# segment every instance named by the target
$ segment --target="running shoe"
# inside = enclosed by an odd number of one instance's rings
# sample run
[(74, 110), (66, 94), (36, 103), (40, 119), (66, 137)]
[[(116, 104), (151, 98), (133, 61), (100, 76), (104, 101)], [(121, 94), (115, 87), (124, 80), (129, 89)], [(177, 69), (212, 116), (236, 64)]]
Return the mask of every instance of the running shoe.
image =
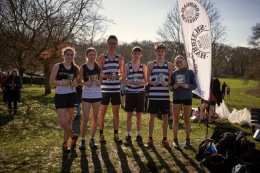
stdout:
[(89, 144), (90, 148), (95, 149), (97, 148), (97, 144), (95, 143), (94, 139), (90, 139)]
[(163, 146), (167, 149), (170, 149), (171, 148), (167, 140), (167, 139), (163, 140), (162, 141)]
[(153, 140), (152, 139), (148, 139), (147, 144), (146, 142), (145, 147), (152, 147), (153, 145)]
[(173, 147), (175, 148), (179, 148), (178, 138), (177, 140), (177, 138), (173, 140)]
[(70, 148), (68, 146), (67, 142), (64, 142), (62, 148), (63, 152), (68, 153), (70, 152)]
[(132, 144), (131, 136), (126, 136), (126, 138), (124, 142), (124, 146), (125, 144), (127, 146)]
[(106, 143), (106, 140), (103, 134), (101, 135), (100, 136), (100, 141), (99, 139), (100, 143)]
[(85, 150), (86, 148), (85, 140), (81, 140), (79, 146), (80, 151), (81, 150)]
[(118, 134), (114, 134), (114, 141), (117, 143), (122, 143), (122, 138), (121, 140)]
[(143, 140), (141, 135), (137, 135), (135, 140), (139, 145), (143, 145)]

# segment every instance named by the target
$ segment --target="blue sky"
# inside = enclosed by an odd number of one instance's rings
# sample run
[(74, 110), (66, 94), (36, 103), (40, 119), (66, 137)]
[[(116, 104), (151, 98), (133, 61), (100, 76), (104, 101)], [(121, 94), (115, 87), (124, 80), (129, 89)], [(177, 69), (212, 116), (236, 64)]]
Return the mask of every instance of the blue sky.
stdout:
[[(157, 31), (159, 27), (161, 27), (165, 20), (167, 14), (173, 7), (176, 4), (177, 0), (107, 0), (103, 0), (103, 8), (102, 14), (113, 20), (116, 24), (111, 24), (105, 35), (107, 36), (113, 34), (117, 36), (120, 42), (128, 42), (148, 40), (156, 41), (158, 38)], [(215, 7), (218, 8), (223, 19), (223, 25), (227, 26), (228, 36), (228, 40), (226, 43), (232, 46), (243, 46), (247, 45), (249, 36), (251, 35), (251, 27), (260, 21), (260, 0), (210, 0), (215, 3)]]

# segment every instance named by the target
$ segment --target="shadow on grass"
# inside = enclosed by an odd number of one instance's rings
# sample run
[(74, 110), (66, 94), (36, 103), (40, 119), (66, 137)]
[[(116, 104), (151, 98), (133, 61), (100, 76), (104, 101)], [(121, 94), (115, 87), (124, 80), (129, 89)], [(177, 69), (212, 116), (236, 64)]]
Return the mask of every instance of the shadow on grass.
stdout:
[[(148, 172), (146, 165), (144, 164), (137, 152), (133, 145), (130, 145), (130, 148), (133, 154), (133, 156), (137, 163), (140, 169), (141, 170), (143, 171), (141, 172)], [(140, 144), (139, 146), (141, 146)]]
[[(183, 155), (185, 159), (189, 161), (189, 164), (193, 167), (195, 167), (193, 168), (197, 171), (195, 172), (206, 172), (201, 168), (194, 162), (194, 158), (192, 158), (181, 149), (179, 149), (180, 153)], [(191, 146), (191, 150), (195, 151), (196, 150), (192, 147)]]
[(172, 150), (168, 150), (168, 151), (173, 159), (173, 160), (179, 168), (181, 171), (181, 172), (185, 173), (189, 173), (189, 170), (187, 169), (186, 168), (184, 164), (183, 165), (182, 161), (179, 160), (174, 154)]
[(91, 149), (92, 157), (92, 161), (94, 165), (94, 168), (95, 172), (102, 172), (102, 168), (101, 163), (99, 159), (98, 155), (95, 149)]
[(71, 167), (73, 162), (75, 158), (79, 157), (78, 156), (75, 150), (72, 150), (70, 154), (66, 153), (63, 153), (62, 162), (62, 166), (61, 173), (64, 173), (71, 172)]
[(156, 165), (156, 163), (151, 156), (147, 151), (147, 150), (144, 145), (140, 145), (140, 147), (147, 161), (146, 167), (148, 168), (148, 172), (158, 172)]
[(127, 158), (124, 151), (123, 150), (121, 146), (123, 144), (116, 143), (116, 147), (117, 147), (118, 154), (121, 164), (121, 170), (124, 172), (131, 172), (131, 169), (130, 171), (128, 163)]
[(116, 172), (116, 171), (111, 161), (110, 160), (108, 152), (105, 144), (102, 144), (100, 145), (101, 149), (101, 155), (106, 167), (107, 172)]
[(0, 116), (0, 127), (5, 125), (12, 121), (14, 119), (14, 115), (12, 114), (13, 115)]
[(86, 154), (86, 150), (82, 150), (81, 153), (81, 157), (80, 161), (81, 171), (83, 173), (89, 173), (88, 162), (87, 155)]
[(169, 172), (174, 172), (172, 171), (171, 170), (171, 169), (167, 163), (166, 163), (162, 157), (158, 152), (155, 147), (151, 147), (152, 150), (160, 162), (161, 164), (161, 169), (166, 169), (168, 173)]

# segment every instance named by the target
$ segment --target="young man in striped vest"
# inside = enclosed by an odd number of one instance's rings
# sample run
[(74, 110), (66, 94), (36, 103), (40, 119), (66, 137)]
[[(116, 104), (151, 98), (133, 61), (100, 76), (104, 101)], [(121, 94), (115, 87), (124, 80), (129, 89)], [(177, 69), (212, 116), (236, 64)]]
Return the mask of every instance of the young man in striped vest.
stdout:
[(114, 127), (114, 141), (117, 143), (122, 143), (122, 141), (119, 137), (118, 135), (119, 125), (119, 110), (121, 101), (120, 98), (120, 83), (119, 79), (123, 73), (124, 59), (120, 54), (119, 56), (116, 52), (116, 48), (118, 43), (118, 40), (116, 36), (112, 35), (110, 35), (107, 40), (108, 50), (107, 52), (101, 55), (100, 56), (97, 61), (100, 66), (101, 66), (102, 70), (102, 86), (101, 84), (102, 92), (102, 97), (99, 118), (100, 140), (100, 142), (105, 143), (106, 141), (103, 134), (104, 124), (104, 120), (109, 102), (111, 102), (112, 106), (113, 119)]
[(169, 144), (167, 140), (168, 117), (169, 111), (170, 111), (169, 106), (170, 97), (169, 92), (168, 86), (170, 83), (173, 66), (171, 62), (169, 62), (165, 61), (166, 50), (166, 46), (161, 43), (159, 43), (155, 45), (155, 53), (157, 58), (153, 61), (150, 61), (147, 66), (147, 75), (148, 83), (150, 84), (150, 88), (148, 97), (149, 103), (148, 109), (148, 113), (150, 113), (149, 126), (149, 138), (147, 143), (146, 144), (147, 148), (153, 145), (153, 137), (152, 139), (155, 118), (159, 110), (162, 117), (162, 126), (163, 134), (162, 143), (165, 148), (168, 149), (170, 148)]
[(126, 84), (126, 99), (125, 110), (127, 113), (127, 135), (125, 140), (124, 143), (126, 146), (132, 144), (131, 133), (133, 112), (135, 111), (136, 113), (136, 120), (137, 134), (135, 139), (138, 144), (143, 144), (143, 141), (141, 136), (142, 120), (142, 113), (144, 109), (144, 95), (145, 87), (147, 84), (147, 67), (145, 64), (141, 63), (142, 51), (143, 50), (139, 47), (137, 46), (132, 49), (131, 55), (132, 57), (132, 61), (126, 64), (124, 68), (124, 71), (122, 79), (122, 84)]

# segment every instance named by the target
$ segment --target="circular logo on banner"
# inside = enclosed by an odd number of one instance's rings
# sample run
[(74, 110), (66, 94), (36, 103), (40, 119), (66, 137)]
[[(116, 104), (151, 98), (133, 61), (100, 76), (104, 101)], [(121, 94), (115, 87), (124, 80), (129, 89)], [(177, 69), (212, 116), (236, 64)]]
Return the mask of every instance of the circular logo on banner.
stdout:
[(210, 52), (210, 44), (209, 31), (206, 27), (205, 25), (201, 25), (199, 26), (198, 26), (193, 30), (191, 39), (192, 51), (197, 57), (205, 59), (207, 58)]
[(188, 23), (192, 23), (196, 21), (199, 17), (199, 8), (195, 3), (191, 2), (187, 3), (181, 8), (181, 16), (182, 20)]

